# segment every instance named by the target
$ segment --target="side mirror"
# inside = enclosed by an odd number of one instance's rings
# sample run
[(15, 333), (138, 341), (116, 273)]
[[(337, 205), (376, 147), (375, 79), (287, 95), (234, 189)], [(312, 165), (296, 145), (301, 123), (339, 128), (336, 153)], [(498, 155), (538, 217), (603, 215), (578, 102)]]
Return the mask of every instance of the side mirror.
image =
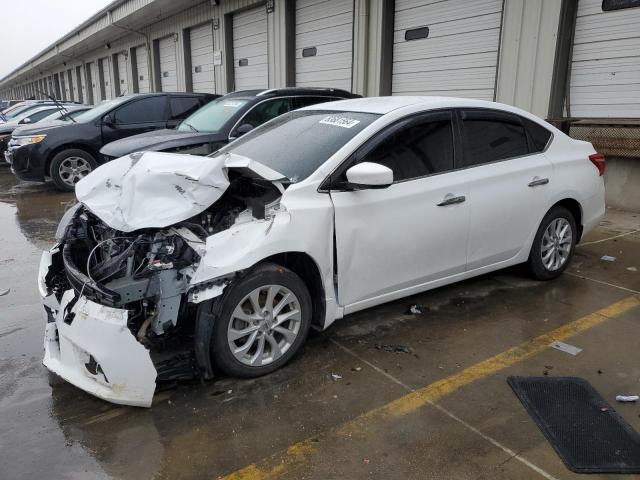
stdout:
[(393, 182), (393, 171), (389, 168), (380, 164), (369, 162), (363, 162), (350, 167), (346, 172), (347, 181), (353, 186), (360, 189), (373, 189), (388, 188)]
[(113, 126), (115, 122), (113, 116), (110, 114), (108, 114), (103, 117), (103, 123), (108, 126)]
[(23, 124), (29, 124), (31, 123), (31, 119), (28, 117), (23, 119), (18, 123)]
[(254, 127), (250, 124), (246, 123), (241, 125), (236, 129), (236, 136), (238, 137), (243, 135), (254, 129)]

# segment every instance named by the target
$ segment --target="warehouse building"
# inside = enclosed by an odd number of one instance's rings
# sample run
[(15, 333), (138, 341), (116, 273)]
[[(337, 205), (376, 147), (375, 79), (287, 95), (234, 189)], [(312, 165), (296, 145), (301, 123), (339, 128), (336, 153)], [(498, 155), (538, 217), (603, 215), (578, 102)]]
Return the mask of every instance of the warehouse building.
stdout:
[[(241, 89), (294, 86), (318, 86), (342, 88), (367, 96), (386, 95), (448, 95), (488, 99), (515, 105), (555, 122), (577, 137), (591, 140), (606, 153), (619, 157), (620, 166), (638, 183), (640, 176), (629, 158), (640, 156), (640, 56), (640, 1), (631, 0), (266, 0), (117, 0), (0, 81), (1, 98), (41, 98), (47, 93), (58, 98), (94, 104), (125, 93), (156, 91), (196, 91), (222, 94)], [(618, 202), (633, 202), (640, 208), (640, 192), (637, 198), (616, 198)]]

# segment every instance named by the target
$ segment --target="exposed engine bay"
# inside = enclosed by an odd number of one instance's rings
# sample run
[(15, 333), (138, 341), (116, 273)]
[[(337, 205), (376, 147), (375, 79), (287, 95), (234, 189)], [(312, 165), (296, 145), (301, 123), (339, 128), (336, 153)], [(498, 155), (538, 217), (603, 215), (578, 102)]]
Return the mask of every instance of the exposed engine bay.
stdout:
[[(204, 374), (194, 354), (196, 341), (195, 323), (199, 308), (205, 301), (221, 294), (225, 286), (234, 279), (232, 275), (203, 284), (192, 281), (206, 250), (207, 239), (234, 226), (249, 222), (267, 221), (282, 208), (278, 205), (285, 186), (240, 171), (228, 170), (226, 174), (229, 185), (214, 203), (192, 217), (163, 228), (144, 228), (126, 232), (112, 228), (83, 204), (76, 207), (59, 233), (58, 245), (42, 258), (40, 286), (48, 318), (47, 333), (45, 337), (45, 365), (71, 382), (103, 398), (120, 403), (149, 406), (153, 392), (151, 385), (141, 394), (137, 384), (126, 385), (133, 392), (128, 396), (122, 394), (122, 385), (115, 386), (116, 368), (106, 368), (104, 361), (74, 339), (78, 334), (74, 329), (89, 328), (90, 321), (101, 322), (92, 329), (99, 329), (106, 323), (125, 325), (129, 333), (120, 328), (111, 329), (125, 342), (132, 343), (126, 336), (130, 334), (138, 344), (136, 354), (143, 355), (142, 346), (147, 352), (157, 373), (157, 382), (211, 376), (210, 371)], [(74, 345), (74, 371), (69, 374), (63, 350), (63, 330), (67, 341)], [(78, 374), (78, 351), (82, 351), (81, 373), (109, 393), (89, 389), (83, 376), (75, 379)], [(138, 402), (136, 395), (145, 397)]]

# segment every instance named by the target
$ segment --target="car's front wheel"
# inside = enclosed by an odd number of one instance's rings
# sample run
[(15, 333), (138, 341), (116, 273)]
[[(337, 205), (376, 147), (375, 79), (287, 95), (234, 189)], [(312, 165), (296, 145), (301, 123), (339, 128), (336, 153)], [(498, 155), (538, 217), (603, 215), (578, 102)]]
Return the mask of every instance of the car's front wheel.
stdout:
[(573, 255), (577, 239), (576, 221), (572, 213), (564, 207), (558, 205), (554, 207), (546, 214), (541, 223), (534, 239), (528, 262), (529, 269), (533, 277), (540, 280), (549, 280), (557, 277), (566, 269)]
[(55, 185), (59, 190), (66, 191), (75, 191), (75, 184), (87, 175), (97, 167), (97, 163), (93, 156), (84, 150), (76, 149), (66, 149), (56, 154), (51, 162), (50, 171), (50, 175)]
[(213, 363), (223, 372), (232, 376), (248, 378), (260, 376), (271, 372), (281, 367), (291, 359), (304, 343), (308, 334), (312, 318), (310, 293), (300, 277), (289, 269), (273, 264), (264, 264), (258, 266), (240, 280), (228, 286), (223, 296), (212, 305), (215, 321), (211, 340)]

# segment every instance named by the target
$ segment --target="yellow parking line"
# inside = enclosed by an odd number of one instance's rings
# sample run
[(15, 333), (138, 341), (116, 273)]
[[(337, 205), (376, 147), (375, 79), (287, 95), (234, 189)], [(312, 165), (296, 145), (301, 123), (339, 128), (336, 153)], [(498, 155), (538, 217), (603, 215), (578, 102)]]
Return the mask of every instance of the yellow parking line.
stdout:
[[(407, 394), (382, 406), (366, 412), (336, 428), (333, 432), (329, 432), (325, 435), (335, 434), (340, 437), (347, 437), (362, 431), (363, 427), (370, 421), (404, 416), (449, 394), (479, 379), (484, 378), (544, 351), (555, 340), (565, 340), (594, 327), (610, 319), (617, 317), (634, 308), (640, 306), (640, 295), (633, 295), (599, 310), (489, 358), (450, 376)], [(280, 452), (256, 464), (250, 465), (220, 478), (222, 480), (267, 480), (278, 478), (290, 467), (300, 464), (317, 451), (317, 439), (307, 439), (290, 446), (285, 452)]]

